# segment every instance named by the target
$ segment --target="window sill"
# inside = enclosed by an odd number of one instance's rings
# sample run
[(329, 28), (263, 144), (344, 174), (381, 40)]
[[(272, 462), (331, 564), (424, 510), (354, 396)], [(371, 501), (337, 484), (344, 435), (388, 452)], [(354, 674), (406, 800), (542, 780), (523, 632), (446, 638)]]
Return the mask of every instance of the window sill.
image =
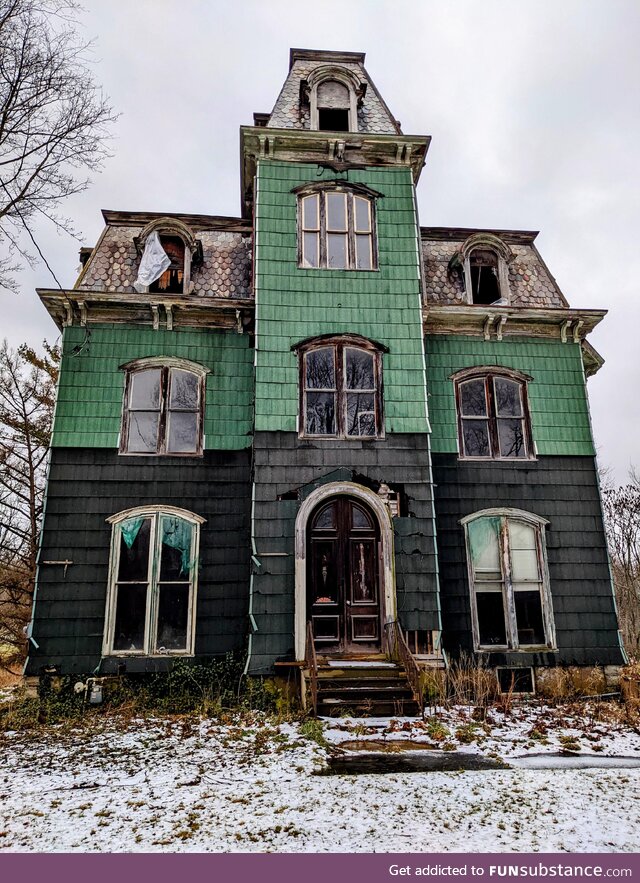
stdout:
[(118, 451), (118, 456), (131, 457), (158, 458), (176, 457), (193, 459), (203, 457), (204, 451), (193, 453), (188, 453), (162, 452), (162, 453)]
[(298, 264), (297, 268), (302, 270), (309, 271), (331, 272), (366, 273), (380, 273), (380, 267), (370, 268), (363, 268), (347, 267), (343, 268), (329, 267), (310, 267)]
[(163, 653), (148, 653), (136, 651), (109, 651), (103, 654), (103, 659), (163, 659), (177, 657), (194, 657), (195, 653), (190, 650), (181, 650), (179, 651), (167, 651)]
[(517, 464), (525, 465), (533, 462), (537, 462), (539, 458), (534, 456), (518, 458), (500, 457), (494, 457), (466, 456), (458, 455), (458, 462), (470, 462), (491, 463), (496, 462), (500, 463)]
[(499, 645), (481, 646), (475, 649), (475, 653), (489, 653), (493, 652), (505, 654), (515, 654), (519, 655), (531, 653), (541, 653), (539, 652), (549, 653), (558, 652), (558, 648), (553, 646), (545, 645), (527, 645), (516, 648)]

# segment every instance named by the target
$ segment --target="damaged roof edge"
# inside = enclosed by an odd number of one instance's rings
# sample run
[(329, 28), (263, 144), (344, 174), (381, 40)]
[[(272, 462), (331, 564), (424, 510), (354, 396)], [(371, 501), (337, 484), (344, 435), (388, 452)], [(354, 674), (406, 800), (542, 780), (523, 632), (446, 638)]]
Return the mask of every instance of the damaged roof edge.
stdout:
[(150, 222), (162, 218), (178, 219), (194, 229), (202, 230), (206, 229), (251, 233), (251, 223), (240, 217), (235, 217), (186, 213), (164, 212), (122, 211), (102, 209), (102, 215), (106, 225), (113, 226), (144, 226)]
[(446, 241), (463, 240), (476, 233), (490, 233), (508, 242), (514, 243), (529, 244), (533, 243), (540, 231), (508, 230), (484, 228), (442, 227), (428, 227), (420, 226), (421, 239)]

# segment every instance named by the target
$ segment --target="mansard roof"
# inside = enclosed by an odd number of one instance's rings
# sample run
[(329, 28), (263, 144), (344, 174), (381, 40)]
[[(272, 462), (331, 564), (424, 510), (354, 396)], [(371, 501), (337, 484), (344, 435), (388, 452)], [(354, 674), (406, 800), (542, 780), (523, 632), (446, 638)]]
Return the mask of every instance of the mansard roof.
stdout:
[(365, 53), (299, 49), (291, 49), (289, 73), (266, 124), (267, 128), (310, 130), (310, 110), (308, 102), (304, 98), (304, 85), (313, 74), (322, 70), (341, 69), (349, 76), (357, 80), (362, 94), (358, 109), (358, 132), (370, 134), (402, 134), (400, 126), (381, 96), (364, 66)]

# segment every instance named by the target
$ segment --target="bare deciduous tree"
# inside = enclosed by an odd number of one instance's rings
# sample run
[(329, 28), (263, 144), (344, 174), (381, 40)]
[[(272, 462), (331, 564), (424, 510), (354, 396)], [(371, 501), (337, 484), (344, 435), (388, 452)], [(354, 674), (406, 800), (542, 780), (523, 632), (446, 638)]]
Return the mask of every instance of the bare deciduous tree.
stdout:
[(620, 626), (626, 650), (632, 656), (640, 659), (640, 477), (632, 471), (629, 484), (616, 488), (609, 487), (604, 489), (603, 498), (607, 537), (612, 563), (614, 581)]
[(60, 357), (59, 349), (44, 342), (42, 356), (23, 344), (17, 351), (11, 350), (5, 341), (0, 348), (0, 665), (4, 660), (10, 664), (22, 655), (25, 644), (23, 628), (29, 619), (35, 578), (38, 544), (42, 517), (48, 452), (51, 436), (56, 384)]
[(31, 227), (38, 216), (46, 217), (61, 229), (72, 232), (70, 222), (57, 213), (60, 201), (87, 188), (86, 173), (99, 169), (107, 155), (105, 141), (109, 125), (115, 118), (112, 109), (93, 80), (88, 59), (89, 46), (78, 38), (71, 20), (80, 12), (75, 0), (0, 0), (0, 248), (0, 287), (15, 289), (15, 272), (18, 267), (18, 254), (31, 263), (34, 257), (24, 245), (25, 235), (38, 250)]

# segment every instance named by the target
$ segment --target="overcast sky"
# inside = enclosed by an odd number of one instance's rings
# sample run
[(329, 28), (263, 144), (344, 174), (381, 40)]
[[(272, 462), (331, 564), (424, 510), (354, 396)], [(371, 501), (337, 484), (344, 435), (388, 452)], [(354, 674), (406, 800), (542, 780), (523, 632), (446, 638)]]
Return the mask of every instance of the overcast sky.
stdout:
[[(86, 0), (81, 30), (95, 39), (95, 73), (121, 116), (114, 128), (113, 157), (88, 191), (65, 203), (65, 212), (82, 232), (81, 243), (39, 226), (36, 237), (63, 286), (74, 284), (79, 244), (94, 245), (102, 227), (101, 208), (239, 215), (239, 125), (252, 123), (253, 111), (270, 112), (288, 70), (289, 46), (367, 52), (366, 68), (407, 134), (431, 134), (433, 139), (418, 189), (421, 224), (541, 230), (536, 243), (572, 307), (607, 308), (610, 313), (589, 339), (607, 360), (603, 370), (588, 382), (599, 461), (622, 483), (632, 462), (640, 467), (640, 315), (638, 254), (640, 189), (638, 167), (640, 71), (640, 2), (636, 0), (395, 0), (208, 0)], [(56, 287), (44, 265), (22, 273), (20, 296), (1, 295), (2, 334), (13, 344), (55, 339), (58, 332), (34, 293), (35, 287)]]

